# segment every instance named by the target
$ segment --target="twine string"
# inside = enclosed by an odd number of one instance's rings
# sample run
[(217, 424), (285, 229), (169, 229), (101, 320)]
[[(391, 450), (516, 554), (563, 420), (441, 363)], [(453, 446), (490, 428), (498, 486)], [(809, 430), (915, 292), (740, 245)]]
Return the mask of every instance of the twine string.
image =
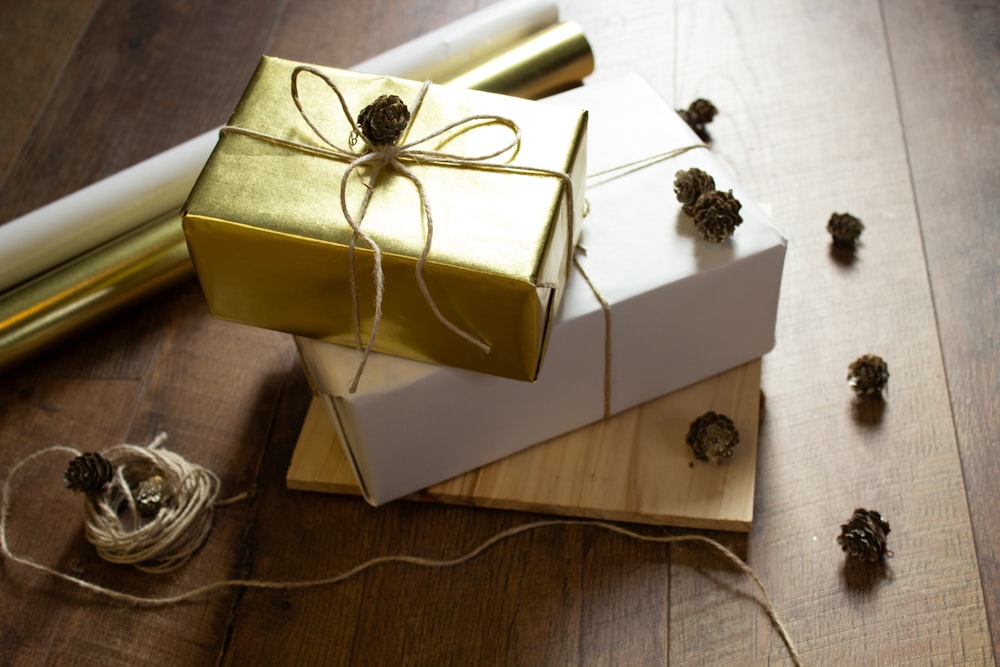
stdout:
[[(608, 419), (611, 415), (612, 379), (612, 317), (610, 304), (598, 288), (575, 255), (573, 259), (574, 266), (585, 281), (601, 306), (604, 318), (605, 331), (604, 340), (603, 406), (603, 419)], [(586, 248), (578, 244), (577, 251), (586, 255)]]
[[(605, 324), (603, 389), (604, 393), (603, 408), (603, 418), (608, 419), (611, 415), (612, 393), (612, 355), (612, 319), (611, 306), (596, 284), (586, 271), (577, 254), (573, 258), (573, 264), (601, 306)], [(596, 187), (643, 169), (680, 156), (692, 150), (709, 147), (705, 144), (694, 144), (673, 149), (596, 172), (588, 174), (586, 181), (587, 189)], [(577, 244), (576, 249), (579, 254), (587, 255), (586, 250), (581, 244)], [(584, 217), (590, 214), (589, 201), (584, 209)]]
[[(797, 666), (802, 664), (799, 654), (763, 582), (757, 572), (728, 548), (716, 541), (702, 535), (649, 535), (601, 520), (553, 519), (534, 521), (499, 531), (463, 554), (450, 558), (434, 558), (403, 554), (374, 557), (340, 573), (321, 578), (300, 580), (228, 579), (211, 582), (174, 595), (158, 597), (147, 597), (118, 591), (66, 573), (13, 552), (8, 542), (8, 525), (13, 503), (13, 493), (20, 474), (28, 465), (45, 456), (55, 453), (77, 456), (81, 453), (73, 447), (53, 446), (38, 451), (23, 459), (12, 468), (3, 485), (2, 510), (0, 514), (0, 547), (4, 556), (11, 561), (70, 583), (90, 592), (118, 602), (140, 607), (162, 607), (189, 601), (217, 591), (232, 588), (271, 590), (299, 590), (339, 584), (374, 568), (394, 564), (441, 569), (466, 564), (499, 543), (525, 533), (553, 527), (599, 529), (638, 541), (664, 544), (695, 543), (706, 545), (721, 555), (741, 573), (753, 581), (760, 593), (759, 601)], [(199, 503), (192, 504), (187, 512), (171, 513), (162, 508), (159, 515), (172, 524), (162, 532), (165, 540), (181, 537), (183, 559), (175, 557), (168, 560), (172, 567), (147, 566), (133, 561), (130, 565), (147, 572), (164, 572), (184, 564), (206, 537), (213, 506), (231, 504), (245, 498), (245, 494), (217, 502), (218, 477), (206, 470), (214, 482), (206, 486), (193, 485), (204, 490)], [(187, 479), (192, 470), (205, 470), (159, 447), (166, 437), (161, 433), (149, 446), (121, 445), (105, 452), (107, 458), (118, 462), (119, 470), (131, 464), (147, 465), (151, 454), (166, 455), (173, 465), (181, 464)], [(150, 548), (149, 552), (162, 561), (162, 552)], [(86, 515), (89, 529), (93, 515), (88, 511)], [(161, 463), (161, 458), (153, 456), (152, 460)], [(99, 512), (108, 511), (101, 505)]]
[[(435, 317), (448, 329), (487, 355), (491, 348), (490, 344), (453, 323), (440, 310), (426, 283), (424, 272), (433, 237), (433, 217), (422, 180), (403, 163), (467, 168), (515, 174), (551, 176), (560, 180), (566, 204), (568, 236), (564, 261), (564, 277), (568, 277), (572, 257), (575, 222), (573, 183), (569, 175), (557, 170), (490, 161), (517, 148), (521, 141), (520, 127), (512, 119), (490, 114), (473, 114), (451, 122), (417, 139), (401, 144), (378, 146), (369, 142), (355, 120), (341, 91), (330, 77), (311, 66), (301, 65), (294, 68), (291, 77), (291, 97), (301, 116), (325, 147), (289, 140), (247, 128), (228, 125), (222, 128), (221, 134), (238, 134), (317, 157), (348, 162), (341, 179), (340, 196), (341, 212), (353, 232), (347, 248), (355, 343), (362, 356), (349, 388), (349, 393), (355, 393), (374, 343), (383, 314), (382, 304), (385, 286), (382, 253), (376, 241), (360, 228), (376, 188), (376, 180), (382, 168), (390, 169), (410, 181), (417, 191), (422, 216), (426, 224), (423, 247), (415, 267), (416, 281), (425, 300)], [(339, 146), (325, 134), (309, 113), (299, 94), (299, 78), (300, 74), (310, 74), (320, 79), (335, 94), (343, 114), (351, 126), (350, 145), (360, 138), (365, 148), (359, 152)], [(497, 125), (507, 128), (512, 135), (507, 142), (480, 155), (464, 155), (442, 151), (421, 150), (416, 147), (460, 129), (471, 130), (483, 125)], [(366, 344), (362, 342), (357, 286), (354, 276), (354, 254), (358, 239), (371, 249), (373, 259), (374, 309), (372, 327)], [(347, 192), (350, 176), (366, 164), (375, 168), (356, 216), (352, 215), (348, 207)], [(411, 126), (431, 85), (426, 81), (417, 93), (407, 130)]]

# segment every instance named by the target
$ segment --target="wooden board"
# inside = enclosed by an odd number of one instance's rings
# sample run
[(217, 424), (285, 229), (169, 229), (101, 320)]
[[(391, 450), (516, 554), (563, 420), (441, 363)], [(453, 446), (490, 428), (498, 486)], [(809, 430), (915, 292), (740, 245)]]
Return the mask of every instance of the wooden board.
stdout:
[[(750, 530), (753, 510), (759, 413), (760, 359), (537, 446), (414, 494), (409, 499), (656, 524), (740, 531)], [(336, 493), (360, 494), (338, 437), (321, 399), (314, 398), (308, 411), (285, 479), (290, 489)], [(732, 416), (742, 437), (731, 460), (715, 467), (695, 460), (684, 439), (691, 421), (709, 409)]]

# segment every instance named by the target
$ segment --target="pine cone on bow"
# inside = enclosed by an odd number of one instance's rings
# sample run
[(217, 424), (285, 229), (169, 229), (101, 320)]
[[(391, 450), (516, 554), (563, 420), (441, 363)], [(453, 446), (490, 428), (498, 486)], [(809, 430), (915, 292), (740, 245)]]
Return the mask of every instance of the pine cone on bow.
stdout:
[(742, 222), (742, 218), (739, 212), (742, 205), (732, 194), (731, 190), (727, 192), (713, 190), (701, 195), (692, 207), (695, 226), (705, 240), (716, 243), (722, 243), (733, 234), (735, 230)]
[(848, 213), (833, 213), (830, 218), (827, 225), (827, 230), (831, 235), (834, 243), (840, 245), (848, 247), (853, 247), (860, 236), (864, 229), (863, 223), (856, 217)]
[(403, 133), (410, 119), (410, 113), (404, 102), (397, 95), (382, 95), (362, 110), (359, 115), (357, 121), (362, 133), (369, 143), (375, 146), (386, 146), (395, 143)]
[(719, 111), (708, 99), (700, 98), (692, 102), (686, 110), (677, 109), (677, 112), (689, 127), (697, 134), (700, 139), (706, 143), (710, 143), (711, 138), (705, 126), (712, 121)]
[(858, 396), (880, 395), (887, 386), (889, 375), (887, 364), (881, 357), (871, 354), (864, 354), (849, 365), (847, 380)]
[(78, 492), (82, 492), (88, 495), (97, 494), (113, 477), (114, 471), (112, 465), (98, 453), (87, 452), (70, 461), (64, 473), (64, 483), (66, 488)]
[(697, 167), (675, 172), (674, 191), (678, 201), (682, 204), (682, 209), (685, 214), (693, 217), (693, 206), (702, 194), (715, 190), (715, 183), (712, 176)]
[(841, 546), (843, 551), (852, 557), (871, 562), (877, 562), (893, 554), (886, 548), (887, 536), (890, 532), (889, 523), (882, 518), (879, 512), (859, 508), (854, 510), (853, 514), (847, 523), (841, 525), (841, 534), (837, 537), (837, 541)]
[(734, 447), (739, 443), (739, 433), (731, 418), (710, 410), (699, 417), (691, 423), (686, 439), (687, 444), (691, 447), (696, 458), (717, 466), (724, 459), (732, 456)]

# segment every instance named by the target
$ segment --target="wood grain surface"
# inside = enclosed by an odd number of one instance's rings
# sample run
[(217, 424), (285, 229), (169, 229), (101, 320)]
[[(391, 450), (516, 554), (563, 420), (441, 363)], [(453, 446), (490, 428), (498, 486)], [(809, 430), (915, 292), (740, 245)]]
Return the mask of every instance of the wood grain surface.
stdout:
[[(414, 500), (669, 526), (748, 532), (753, 516), (760, 400), (760, 360), (756, 360), (647, 402), (604, 420), (591, 424), (412, 494)], [(329, 396), (316, 395), (311, 403), (289, 464), (286, 480), (289, 489), (361, 495), (357, 477), (336, 427)], [(692, 418), (711, 410), (733, 418), (740, 440), (723, 466), (697, 462), (685, 440)]]
[[(710, 533), (758, 570), (807, 664), (994, 664), (1000, 644), (1000, 582), (997, 478), (1000, 466), (997, 222), (1000, 215), (1000, 7), (995, 3), (914, 1), (563, 0), (560, 13), (583, 24), (597, 55), (596, 80), (638, 70), (676, 107), (706, 96), (722, 110), (711, 127), (716, 153), (760, 201), (767, 202), (790, 242), (779, 311), (778, 345), (763, 361), (762, 382), (768, 401), (760, 435), (753, 531)], [(168, 608), (140, 609), (110, 602), (7, 560), (0, 563), (0, 664), (646, 665), (651, 664), (788, 664), (788, 657), (748, 580), (702, 547), (645, 544), (584, 527), (546, 528), (506, 540), (462, 567), (428, 570), (388, 564), (333, 587), (291, 591), (231, 589)], [(57, 443), (95, 451), (169, 431), (169, 448), (218, 472), (226, 494), (250, 491), (250, 501), (218, 510), (209, 542), (188, 566), (173, 575), (150, 577), (102, 562), (83, 538), (79, 500), (62, 489), (63, 458), (43, 457), (18, 478), (9, 517), (9, 548), (50, 566), (138, 595), (168, 595), (225, 577), (295, 580), (336, 574), (376, 555), (409, 553), (438, 558), (456, 557), (496, 532), (538, 518), (526, 513), (402, 502), (374, 510), (355, 498), (288, 491), (283, 480), (311, 396), (288, 336), (211, 319), (196, 282), (191, 281), (0, 377), (0, 477), (28, 454)], [(9, 1), (0, 8), (0, 59), (11, 72), (0, 84), (0, 221), (13, 218), (224, 122), (262, 52), (343, 67), (488, 4), (471, 0), (386, 0), (374, 3), (305, 0)], [(890, 521), (893, 558), (877, 568), (852, 567), (834, 541), (840, 525), (858, 505), (882, 511)], [(845, 381), (847, 364), (866, 351), (883, 355), (892, 372), (887, 400), (879, 411), (855, 401)], [(832, 252), (824, 224), (834, 211), (851, 211), (867, 224), (855, 255)]]

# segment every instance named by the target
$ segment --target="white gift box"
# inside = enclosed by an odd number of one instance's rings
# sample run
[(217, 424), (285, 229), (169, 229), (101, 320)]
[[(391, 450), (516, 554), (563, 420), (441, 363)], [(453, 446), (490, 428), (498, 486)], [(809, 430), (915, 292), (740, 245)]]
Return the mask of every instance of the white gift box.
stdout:
[[(593, 422), (604, 417), (606, 364), (610, 371), (610, 411), (611, 415), (757, 358), (773, 348), (775, 322), (786, 240), (707, 148), (697, 148), (608, 180), (588, 179), (589, 213), (585, 220), (579, 262), (611, 309), (610, 339), (601, 304), (582, 276), (573, 270), (537, 382), (528, 383), (378, 354), (370, 356), (356, 394), (347, 391), (360, 357), (356, 349), (296, 337), (302, 363), (315, 391), (324, 399), (366, 499), (375, 506), (399, 498)], [(549, 98), (548, 102), (590, 110), (589, 169), (594, 174), (699, 142), (698, 138), (643, 79), (633, 76), (583, 87)], [(718, 190), (730, 190), (741, 201), (743, 221), (732, 238), (720, 245), (703, 240), (677, 202), (672, 189), (676, 171), (696, 166), (714, 176)]]

